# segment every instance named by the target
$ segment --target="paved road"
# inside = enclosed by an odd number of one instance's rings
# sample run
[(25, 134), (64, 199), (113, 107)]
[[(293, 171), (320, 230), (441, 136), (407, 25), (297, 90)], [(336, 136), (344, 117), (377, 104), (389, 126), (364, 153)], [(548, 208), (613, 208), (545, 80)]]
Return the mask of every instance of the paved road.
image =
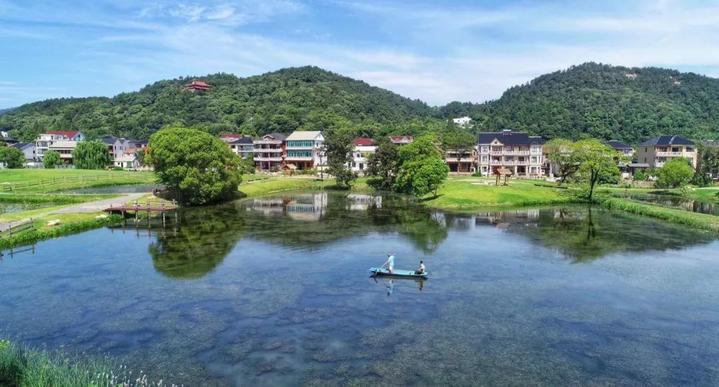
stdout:
[(148, 194), (149, 193), (130, 193), (116, 198), (100, 200), (92, 202), (83, 203), (62, 208), (51, 212), (56, 214), (67, 213), (84, 213), (101, 211), (111, 206), (120, 206), (138, 199)]

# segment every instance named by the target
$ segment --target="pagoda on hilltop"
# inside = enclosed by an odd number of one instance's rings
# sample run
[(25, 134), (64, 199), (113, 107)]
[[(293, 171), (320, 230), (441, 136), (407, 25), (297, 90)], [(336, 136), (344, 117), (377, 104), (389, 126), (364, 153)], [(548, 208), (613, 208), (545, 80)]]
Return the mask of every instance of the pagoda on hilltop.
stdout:
[(193, 81), (185, 85), (184, 90), (187, 91), (198, 92), (202, 92), (209, 91), (211, 87), (209, 84), (203, 81), (193, 80)]

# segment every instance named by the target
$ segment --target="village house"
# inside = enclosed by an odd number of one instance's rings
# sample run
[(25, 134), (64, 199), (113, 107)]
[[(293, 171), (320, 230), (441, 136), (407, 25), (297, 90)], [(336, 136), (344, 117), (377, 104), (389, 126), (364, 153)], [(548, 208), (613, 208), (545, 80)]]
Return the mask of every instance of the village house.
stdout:
[(115, 158), (113, 163), (116, 168), (119, 168), (132, 170), (136, 170), (140, 168), (140, 163), (135, 153), (133, 152), (131, 153), (127, 153)]
[(470, 125), (472, 121), (471, 117), (466, 116), (462, 116), (464, 117), (460, 117), (452, 119), (452, 122), (457, 125), (462, 127), (466, 127)]
[(286, 151), (287, 155), (285, 161), (287, 166), (292, 165), (299, 170), (313, 169), (314, 168), (318, 169), (323, 168), (326, 164), (326, 159), (324, 151), (324, 137), (320, 131), (295, 131), (286, 138)]
[(252, 159), (254, 154), (254, 143), (252, 137), (239, 134), (224, 134), (220, 136), (220, 139), (226, 143), (234, 153), (245, 159)]
[(451, 173), (475, 173), (478, 162), (478, 156), (476, 147), (466, 148), (468, 149), (446, 150), (444, 153), (444, 161), (448, 166)]
[(510, 130), (504, 130), (500, 132), (490, 132), (480, 133), (478, 137), (478, 165), (483, 176), (492, 175), (504, 167), (509, 170), (514, 177), (539, 177), (544, 176), (543, 162), (544, 164), (543, 148), (544, 140), (538, 136), (531, 136), (523, 132), (514, 132)]
[(649, 168), (661, 168), (667, 161), (678, 158), (683, 158), (688, 160), (695, 169), (697, 165), (697, 150), (693, 141), (680, 136), (670, 136), (666, 135), (653, 138), (639, 144), (637, 151), (637, 163), (644, 164)]
[[(79, 131), (49, 131), (39, 135), (35, 142), (35, 153), (37, 161), (42, 161), (44, 155), (56, 141), (65, 141), (76, 142), (85, 140), (85, 136)], [(59, 149), (67, 149), (67, 146), (59, 147)], [(63, 145), (68, 145), (66, 142)]]
[(286, 156), (285, 143), (286, 137), (279, 133), (272, 133), (264, 135), (260, 138), (253, 141), (253, 158), (257, 169), (261, 171), (278, 171), (282, 168)]
[(617, 140), (610, 140), (606, 142), (606, 146), (607, 145), (611, 147), (616, 151), (623, 155), (623, 156), (630, 157), (630, 158), (634, 156), (634, 150), (631, 146)]
[(404, 135), (400, 136), (390, 136), (390, 141), (394, 144), (399, 146), (406, 145), (412, 143), (414, 139), (413, 136), (407, 135)]
[(352, 171), (359, 174), (364, 174), (367, 168), (369, 157), (376, 152), (377, 148), (374, 139), (361, 137), (353, 140), (352, 160), (350, 166)]
[(19, 150), (23, 152), (24, 156), (25, 156), (26, 164), (31, 165), (35, 162), (36, 158), (35, 151), (35, 143), (16, 143), (12, 145), (12, 146)]
[(59, 153), (60, 159), (62, 164), (69, 165), (73, 165), (73, 153), (76, 147), (77, 147), (78, 141), (70, 140), (54, 140), (49, 146), (48, 151), (55, 151)]
[(100, 139), (107, 147), (109, 153), (113, 160), (114, 160), (125, 154), (127, 150), (130, 146), (130, 142), (124, 138), (120, 138), (113, 136), (105, 136)]

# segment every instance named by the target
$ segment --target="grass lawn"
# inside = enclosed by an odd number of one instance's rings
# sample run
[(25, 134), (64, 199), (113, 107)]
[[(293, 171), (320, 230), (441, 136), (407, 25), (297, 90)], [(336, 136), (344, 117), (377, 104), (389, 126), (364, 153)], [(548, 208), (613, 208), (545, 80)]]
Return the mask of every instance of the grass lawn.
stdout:
[(615, 210), (619, 210), (629, 212), (635, 214), (652, 217), (666, 221), (712, 231), (719, 232), (719, 217), (712, 215), (692, 212), (634, 201), (629, 199), (615, 198), (604, 198), (599, 201), (604, 207)]
[(472, 210), (491, 207), (510, 207), (544, 205), (558, 204), (571, 202), (576, 200), (565, 189), (561, 189), (532, 180), (510, 180), (509, 186), (494, 186), (494, 179), (466, 177), (450, 177), (438, 191), (438, 197), (425, 200), (424, 204), (431, 207), (450, 210)]
[(45, 193), (91, 187), (132, 184), (149, 184), (156, 182), (154, 173), (150, 172), (117, 171), (84, 170), (72, 169), (2, 169), (0, 173), (0, 193)]
[[(281, 192), (309, 190), (332, 189), (335, 185), (335, 180), (331, 178), (327, 178), (323, 180), (319, 180), (312, 176), (295, 176), (291, 177), (283, 176), (262, 177), (251, 175), (255, 177), (251, 181), (247, 177), (243, 177), (243, 182), (240, 186), (239, 191), (246, 197), (255, 197), (274, 194)], [(355, 181), (351, 191), (359, 192), (365, 192), (370, 190), (366, 183), (366, 179), (360, 178)]]

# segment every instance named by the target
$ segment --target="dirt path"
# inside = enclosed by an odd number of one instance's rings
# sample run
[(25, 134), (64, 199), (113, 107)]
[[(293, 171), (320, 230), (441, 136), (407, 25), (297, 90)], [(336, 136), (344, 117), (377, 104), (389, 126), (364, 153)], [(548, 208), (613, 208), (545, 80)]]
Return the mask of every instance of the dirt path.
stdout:
[(90, 202), (78, 204), (66, 207), (50, 212), (52, 214), (75, 213), (79, 213), (98, 212), (112, 206), (120, 206), (138, 199), (150, 193), (146, 193), (130, 193), (116, 198), (106, 199)]

